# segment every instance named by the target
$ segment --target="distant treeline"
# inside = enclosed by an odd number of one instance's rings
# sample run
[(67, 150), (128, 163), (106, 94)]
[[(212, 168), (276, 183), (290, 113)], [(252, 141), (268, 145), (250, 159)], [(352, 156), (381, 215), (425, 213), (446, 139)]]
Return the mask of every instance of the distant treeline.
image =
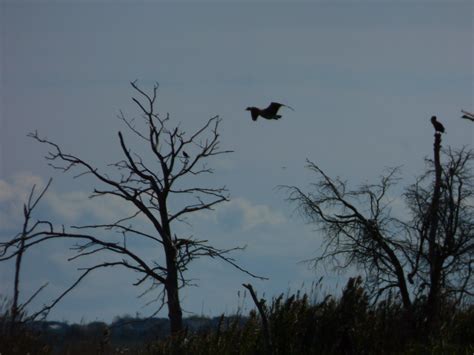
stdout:
[[(34, 336), (39, 342), (50, 345), (55, 351), (61, 352), (69, 347), (69, 345), (84, 343), (99, 345), (101, 343), (112, 345), (117, 348), (137, 348), (144, 344), (151, 343), (165, 338), (170, 335), (169, 318), (151, 318), (143, 319), (130, 316), (123, 316), (121, 317), (116, 317), (113, 322), (109, 324), (104, 322), (97, 321), (81, 324), (70, 324), (66, 322), (50, 321), (36, 321), (27, 324), (25, 330)], [(203, 333), (217, 328), (222, 319), (218, 317), (213, 318), (196, 316), (192, 316), (184, 319), (184, 323), (189, 332), (196, 333)], [(236, 316), (225, 317), (226, 323), (235, 322)], [(244, 317), (238, 317), (239, 321), (243, 324), (247, 319)]]

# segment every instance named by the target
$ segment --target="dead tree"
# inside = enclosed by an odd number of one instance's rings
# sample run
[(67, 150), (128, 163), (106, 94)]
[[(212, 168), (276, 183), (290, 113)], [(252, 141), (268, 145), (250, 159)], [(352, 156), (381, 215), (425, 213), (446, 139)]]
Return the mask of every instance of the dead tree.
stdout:
[(389, 188), (397, 181), (397, 169), (391, 169), (386, 175), (382, 176), (377, 184), (367, 184), (355, 189), (350, 189), (347, 182), (338, 178), (334, 179), (330, 177), (320, 168), (312, 162), (308, 161), (307, 167), (317, 174), (318, 180), (313, 186), (315, 191), (307, 193), (295, 186), (286, 186), (289, 192), (289, 201), (296, 204), (298, 209), (309, 222), (318, 224), (325, 239), (325, 244), (322, 255), (312, 260), (316, 268), (322, 261), (331, 261), (336, 268), (343, 269), (355, 265), (365, 271), (366, 277), (366, 284), (375, 298), (392, 288), (398, 288), (404, 307), (409, 310), (411, 306), (410, 292), (405, 275), (403, 258), (404, 246), (397, 238), (396, 229), (389, 213), (390, 209), (388, 195)]
[[(132, 86), (140, 98), (131, 98), (138, 107), (145, 122), (144, 128), (139, 128), (132, 119), (128, 119), (121, 113), (119, 117), (135, 137), (143, 143), (148, 152), (146, 156), (137, 153), (138, 149), (132, 150), (123, 133), (118, 131), (118, 142), (124, 159), (108, 165), (110, 171), (106, 172), (75, 155), (64, 152), (58, 144), (40, 136), (37, 132), (30, 134), (33, 139), (48, 146), (50, 150), (46, 158), (54, 168), (67, 172), (75, 170), (78, 176), (92, 175), (101, 186), (94, 188), (91, 197), (117, 197), (134, 208), (134, 213), (109, 223), (74, 227), (70, 230), (52, 230), (23, 241), (25, 249), (51, 239), (64, 238), (76, 241), (74, 249), (78, 252), (70, 260), (103, 253), (104, 257), (114, 255), (112, 259), (84, 268), (81, 275), (66, 293), (76, 286), (88, 273), (101, 268), (120, 266), (138, 272), (139, 276), (134, 285), (149, 283), (145, 293), (156, 290), (158, 296), (154, 299), (161, 302), (156, 314), (163, 306), (167, 305), (172, 335), (183, 330), (181, 303), (178, 290), (190, 283), (185, 274), (191, 261), (201, 257), (208, 257), (222, 260), (254, 277), (258, 277), (237, 265), (228, 253), (241, 248), (221, 249), (213, 247), (208, 241), (190, 236), (177, 236), (174, 231), (176, 223), (185, 221), (187, 215), (200, 211), (211, 210), (217, 205), (229, 199), (226, 186), (216, 187), (201, 186), (192, 183), (200, 176), (214, 172), (205, 164), (210, 158), (232, 152), (220, 149), (218, 131), (220, 120), (218, 116), (212, 117), (200, 129), (188, 135), (177, 124), (172, 127), (169, 115), (162, 117), (155, 110), (158, 85), (154, 86), (151, 96), (132, 82)], [(147, 241), (156, 253), (153, 259), (149, 260), (134, 250), (135, 239)], [(118, 241), (101, 234), (108, 231), (117, 231), (122, 238)], [(145, 219), (151, 232), (137, 227), (143, 224)]]
[(38, 309), (33, 312), (28, 312), (27, 308), (32, 301), (48, 286), (48, 282), (44, 283), (23, 302), (20, 299), (20, 295), (21, 275), (25, 272), (22, 266), (27, 251), (32, 247), (44, 241), (51, 239), (55, 233), (52, 222), (45, 220), (35, 220), (33, 215), (35, 210), (51, 185), (52, 179), (49, 179), (44, 188), (36, 195), (36, 185), (33, 186), (27, 200), (23, 206), (23, 220), (21, 231), (14, 236), (9, 240), (0, 242), (0, 262), (6, 262), (12, 260), (14, 263), (14, 274), (12, 304), (5, 317), (9, 320), (9, 329), (10, 335), (14, 335), (17, 331), (21, 330), (21, 326), (26, 323), (40, 319), (45, 319), (58, 302), (59, 302), (78, 284), (79, 280), (60, 294)]
[[(405, 224), (408, 243), (411, 249), (407, 258), (411, 270), (408, 275), (415, 287), (414, 291), (415, 297), (426, 299), (426, 317), (428, 330), (435, 333), (441, 325), (440, 313), (443, 306), (450, 305), (458, 305), (474, 296), (474, 283), (472, 271), (474, 256), (474, 207), (471, 202), (474, 197), (474, 177), (472, 173), (472, 165), (474, 158), (474, 152), (463, 149), (456, 151), (449, 149), (441, 150), (441, 136), (435, 133), (434, 160), (428, 160), (428, 170), (416, 182), (406, 190), (405, 199), (413, 217), (409, 224)], [(440, 153), (447, 157), (445, 164), (441, 162)], [(416, 280), (411, 279), (416, 274)]]
[[(471, 202), (474, 195), (474, 178), (472, 172), (473, 152), (463, 149), (459, 151), (441, 150), (441, 133), (435, 132), (434, 159), (429, 161), (428, 170), (404, 193), (408, 214), (407, 219), (396, 218), (391, 211), (393, 198), (388, 189), (397, 182), (397, 169), (392, 169), (375, 184), (367, 184), (351, 190), (348, 183), (338, 178), (333, 179), (314, 163), (308, 161), (308, 168), (318, 176), (311, 193), (294, 186), (285, 186), (289, 195), (289, 199), (309, 222), (317, 225), (324, 236), (323, 253), (312, 260), (316, 265), (324, 261), (331, 261), (336, 268), (344, 269), (354, 265), (366, 273), (365, 282), (374, 301), (391, 289), (396, 290), (408, 315), (412, 313), (414, 300), (420, 301), (426, 305), (426, 322), (430, 330), (438, 329), (441, 305), (446, 301), (458, 303), (473, 296), (474, 224), (474, 207)], [(442, 151), (446, 159), (445, 164), (441, 160)]]
[[(12, 259), (12, 257), (5, 258), (6, 245), (15, 250), (13, 254), (15, 266), (14, 271), (14, 278), (12, 304), (10, 310), (10, 328), (9, 330), (12, 335), (20, 322), (30, 320), (34, 320), (37, 316), (27, 317), (25, 313), (25, 309), (28, 305), (47, 285), (47, 283), (38, 288), (25, 302), (20, 303), (20, 281), (23, 257), (27, 248), (27, 241), (31, 238), (42, 232), (51, 230), (51, 223), (44, 221), (40, 221), (32, 222), (32, 213), (48, 189), (51, 183), (51, 178), (44, 188), (35, 197), (35, 192), (36, 186), (33, 186), (27, 201), (23, 206), (23, 221), (22, 230), (10, 241), (0, 243), (0, 261)], [(43, 314), (41, 311), (36, 313), (36, 315)]]

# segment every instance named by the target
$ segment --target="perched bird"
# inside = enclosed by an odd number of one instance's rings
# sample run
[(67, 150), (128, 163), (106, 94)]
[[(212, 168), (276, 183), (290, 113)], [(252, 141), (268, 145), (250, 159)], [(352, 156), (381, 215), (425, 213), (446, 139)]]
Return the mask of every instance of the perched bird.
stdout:
[(461, 118), (470, 120), (474, 122), (474, 114), (471, 113), (463, 110), (460, 111), (464, 114)]
[(186, 153), (187, 152), (183, 150), (183, 155), (185, 159), (189, 159), (189, 155)]
[(294, 109), (287, 105), (276, 102), (272, 102), (267, 108), (263, 109), (262, 109), (255, 107), (248, 107), (245, 109), (251, 112), (252, 121), (256, 121), (258, 117), (259, 116), (271, 120), (273, 119), (276, 120), (280, 119), (282, 116), (277, 114), (279, 109), (282, 107), (287, 107), (294, 111)]
[(438, 121), (437, 120), (436, 116), (432, 116), (431, 119), (431, 123), (432, 123), (434, 127), (436, 132), (440, 132), (443, 133), (445, 132), (445, 128), (444, 128), (443, 124), (442, 124)]

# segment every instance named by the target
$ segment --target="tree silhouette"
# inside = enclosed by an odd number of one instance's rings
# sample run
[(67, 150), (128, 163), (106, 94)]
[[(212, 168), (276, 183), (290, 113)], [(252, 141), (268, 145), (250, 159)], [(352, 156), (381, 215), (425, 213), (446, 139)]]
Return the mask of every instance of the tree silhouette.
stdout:
[[(12, 303), (9, 312), (9, 317), (10, 325), (9, 329), (10, 335), (14, 335), (20, 323), (34, 320), (39, 316), (45, 314), (48, 306), (44, 306), (41, 310), (36, 312), (29, 316), (26, 315), (25, 309), (38, 295), (47, 285), (47, 282), (41, 286), (23, 303), (20, 302), (20, 281), (24, 255), (28, 247), (27, 241), (44, 232), (51, 230), (51, 223), (47, 221), (32, 221), (34, 211), (48, 189), (52, 180), (50, 179), (44, 188), (36, 195), (35, 193), (36, 185), (33, 186), (27, 200), (23, 205), (23, 224), (20, 232), (9, 241), (0, 243), (0, 262), (13, 259), (15, 264), (14, 273), (13, 292)], [(8, 249), (15, 251), (10, 254), (7, 253)]]
[[(36, 140), (49, 146), (50, 150), (46, 158), (54, 168), (64, 172), (79, 170), (77, 176), (92, 175), (101, 186), (94, 188), (91, 197), (118, 197), (125, 203), (133, 206), (134, 213), (111, 223), (80, 226), (75, 226), (70, 230), (51, 230), (24, 240), (26, 248), (44, 241), (59, 238), (68, 238), (77, 242), (74, 248), (78, 253), (70, 260), (92, 255), (101, 254), (105, 261), (80, 269), (84, 271), (68, 291), (74, 288), (88, 273), (101, 268), (121, 266), (141, 274), (134, 285), (138, 286), (148, 282), (147, 292), (158, 291), (156, 299), (161, 302), (155, 314), (166, 304), (172, 333), (177, 333), (183, 329), (181, 304), (179, 294), (180, 289), (190, 283), (185, 274), (191, 261), (201, 257), (208, 257), (225, 261), (234, 267), (254, 277), (259, 277), (238, 266), (228, 253), (244, 248), (219, 249), (212, 246), (205, 240), (175, 235), (175, 223), (184, 222), (189, 214), (212, 209), (217, 205), (229, 199), (226, 187), (199, 186), (197, 177), (214, 172), (205, 164), (210, 158), (232, 152), (220, 149), (218, 131), (220, 120), (218, 116), (212, 117), (200, 128), (192, 134), (186, 134), (179, 125), (171, 126), (170, 116), (162, 117), (155, 111), (158, 85), (154, 86), (152, 94), (147, 94), (132, 81), (131, 86), (141, 96), (132, 99), (140, 110), (145, 122), (144, 128), (139, 128), (132, 119), (128, 119), (121, 113), (119, 117), (130, 131), (144, 144), (148, 151), (146, 156), (137, 153), (137, 147), (132, 150), (123, 133), (119, 130), (118, 137), (123, 159), (108, 165), (110, 171), (106, 172), (75, 155), (64, 152), (60, 146), (45, 138), (40, 137), (37, 132), (29, 135)], [(133, 243), (137, 239), (148, 242), (155, 252), (153, 258), (149, 259), (134, 250)], [(107, 231), (117, 231), (121, 236), (120, 242), (99, 234)], [(145, 222), (152, 232), (140, 228)]]
[[(435, 130), (433, 151), (434, 159), (429, 161), (427, 170), (403, 195), (407, 208), (406, 218), (396, 218), (392, 212), (393, 198), (389, 190), (397, 182), (398, 168), (391, 169), (375, 184), (366, 184), (353, 190), (346, 181), (328, 176), (320, 167), (308, 160), (308, 168), (316, 174), (317, 181), (309, 193), (295, 186), (284, 186), (289, 194), (289, 199), (308, 221), (319, 226), (324, 236), (323, 252), (313, 260), (316, 266), (321, 262), (330, 261), (337, 268), (344, 269), (350, 266), (356, 266), (364, 271), (371, 296), (375, 301), (384, 294), (389, 295), (391, 290), (396, 290), (408, 315), (413, 316), (413, 305), (415, 301), (425, 304), (425, 324), (433, 334), (441, 327), (440, 311), (443, 304), (453, 303), (457, 304), (473, 296), (472, 262), (474, 255), (474, 207), (471, 202), (474, 195), (474, 178), (472, 172), (473, 152), (464, 149), (441, 151), (441, 133)], [(441, 152), (447, 160), (441, 163)]]
[[(416, 299), (426, 299), (426, 307), (427, 323), (431, 331), (435, 331), (441, 326), (440, 314), (443, 304), (453, 303), (457, 305), (467, 298), (472, 298), (474, 285), (472, 271), (472, 263), (474, 255), (474, 207), (471, 202), (474, 195), (474, 177), (472, 173), (472, 164), (474, 160), (474, 152), (463, 149), (455, 151), (450, 148), (441, 151), (441, 135), (435, 135), (434, 160), (428, 160), (428, 169), (405, 193), (407, 205), (413, 217), (405, 227), (410, 252), (407, 259), (411, 270), (408, 277), (415, 286), (414, 292)], [(441, 163), (440, 152), (447, 158), (445, 163)]]

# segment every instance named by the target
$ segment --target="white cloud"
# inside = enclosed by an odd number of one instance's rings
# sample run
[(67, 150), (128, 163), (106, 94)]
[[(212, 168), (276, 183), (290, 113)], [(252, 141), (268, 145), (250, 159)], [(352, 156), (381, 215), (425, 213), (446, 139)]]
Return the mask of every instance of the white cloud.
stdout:
[(130, 215), (136, 210), (120, 198), (112, 196), (89, 198), (89, 193), (82, 191), (73, 191), (62, 193), (53, 192), (45, 198), (55, 214), (71, 223), (77, 222), (82, 218), (86, 217), (102, 223), (108, 223)]
[(228, 203), (220, 207), (217, 211), (217, 218), (216, 223), (222, 224), (231, 229), (237, 228), (246, 231), (259, 227), (266, 226), (275, 226), (284, 223), (286, 220), (285, 216), (280, 212), (273, 209), (270, 206), (262, 204), (254, 204), (246, 198), (240, 197), (233, 199)]
[(243, 211), (244, 213), (244, 228), (249, 229), (261, 224), (270, 225), (272, 226), (284, 223), (285, 222), (285, 218), (281, 212), (272, 210), (271, 206), (265, 205), (253, 205), (248, 201), (244, 199), (238, 199), (236, 202)]
[(15, 174), (10, 178), (11, 182), (4, 180), (0, 180), (0, 202), (25, 201), (34, 186), (36, 185), (35, 191), (37, 192), (41, 190), (45, 185), (44, 179), (38, 176), (26, 172), (23, 172)]
[(84, 201), (87, 201), (88, 195), (82, 192), (70, 192), (61, 195), (56, 193), (50, 194), (47, 198), (48, 203), (54, 212), (60, 216), (67, 219), (69, 221), (75, 221), (87, 210)]
[[(71, 191), (63, 192), (54, 190), (54, 182), (42, 199), (35, 212), (34, 219), (39, 218), (40, 214), (47, 213), (47, 218), (55, 223), (64, 224), (72, 224), (77, 223), (82, 220), (87, 219), (87, 223), (109, 223), (131, 215), (135, 212), (135, 208), (117, 197), (111, 196), (107, 196), (103, 198), (89, 198), (89, 193), (84, 191)], [(29, 173), (24, 172), (14, 175), (6, 180), (0, 180), (0, 223), (3, 230), (10, 228), (19, 228), (23, 218), (23, 204), (27, 203), (29, 194), (31, 193), (33, 186), (35, 186), (34, 198), (37, 198), (46, 184), (44, 179), (40, 177)]]
[(13, 192), (9, 184), (6, 182), (2, 180), (0, 180), (0, 202), (4, 202), (10, 200), (13, 196)]

